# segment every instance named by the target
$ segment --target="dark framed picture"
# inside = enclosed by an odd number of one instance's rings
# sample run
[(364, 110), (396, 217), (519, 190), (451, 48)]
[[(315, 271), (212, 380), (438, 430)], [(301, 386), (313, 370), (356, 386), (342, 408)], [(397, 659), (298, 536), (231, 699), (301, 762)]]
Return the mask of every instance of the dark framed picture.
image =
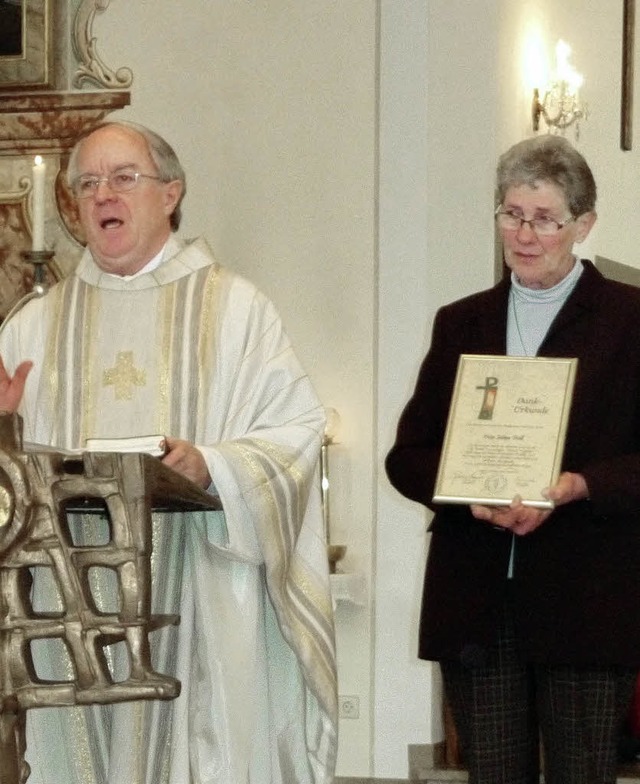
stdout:
[(18, 88), (34, 88), (41, 89), (51, 86), (52, 74), (52, 5), (55, 0), (0, 0), (0, 90)]
[(632, 125), (633, 107), (634, 59), (635, 37), (635, 19), (636, 5), (635, 0), (623, 0), (623, 31), (621, 109), (621, 130), (620, 145), (622, 150), (627, 151), (632, 150), (632, 139), (633, 129)]

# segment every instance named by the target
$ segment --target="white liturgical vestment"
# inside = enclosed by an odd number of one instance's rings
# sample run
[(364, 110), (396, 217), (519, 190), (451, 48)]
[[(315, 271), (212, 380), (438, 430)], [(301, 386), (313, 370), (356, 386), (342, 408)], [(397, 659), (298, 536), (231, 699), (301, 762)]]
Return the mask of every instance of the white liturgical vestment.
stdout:
[[(328, 784), (333, 780), (337, 742), (336, 677), (331, 600), (317, 476), (325, 414), (289, 343), (273, 305), (248, 282), (217, 264), (202, 239), (185, 245), (171, 237), (161, 266), (126, 281), (100, 271), (87, 250), (74, 273), (54, 286), (43, 298), (30, 301), (6, 326), (0, 344), (0, 353), (10, 373), (25, 358), (34, 362), (21, 407), (25, 441), (78, 450), (88, 438), (125, 437), (158, 433), (189, 440), (202, 451), (225, 512), (158, 513), (153, 519), (153, 613), (180, 613), (180, 624), (151, 634), (153, 667), (182, 681), (181, 695), (173, 701), (141, 701), (101, 706), (33, 709), (27, 712), (27, 761), (31, 767), (30, 784)], [(57, 596), (45, 577), (35, 574), (34, 609), (56, 610)], [(45, 644), (33, 653), (39, 677), (59, 677), (61, 665)], [(95, 578), (96, 603), (108, 610), (116, 601), (108, 579)], [(88, 544), (99, 533), (95, 514), (75, 520)], [(117, 679), (122, 652), (116, 644), (109, 662)]]

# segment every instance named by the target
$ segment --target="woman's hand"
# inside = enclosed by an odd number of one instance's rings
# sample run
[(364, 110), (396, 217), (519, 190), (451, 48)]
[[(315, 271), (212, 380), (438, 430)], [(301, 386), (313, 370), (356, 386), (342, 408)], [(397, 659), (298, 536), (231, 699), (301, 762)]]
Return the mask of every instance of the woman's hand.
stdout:
[(206, 490), (211, 484), (211, 477), (202, 453), (191, 443), (185, 440), (170, 437), (166, 437), (167, 454), (162, 459), (163, 463)]
[(1, 357), (0, 358), (0, 411), (11, 413), (15, 412), (18, 408), (23, 395), (26, 379), (33, 365), (32, 361), (24, 361), (17, 367), (13, 376), (9, 375), (5, 367)]
[[(515, 535), (525, 535), (534, 531), (546, 521), (554, 509), (543, 509), (523, 505), (521, 496), (515, 496), (511, 503), (507, 506), (494, 507), (474, 504), (470, 506), (473, 516), (477, 519), (485, 521), (497, 527), (512, 531)], [(554, 507), (576, 500), (588, 498), (588, 490), (586, 481), (580, 473), (563, 472), (559, 477), (557, 483), (543, 492), (543, 496), (554, 502)]]

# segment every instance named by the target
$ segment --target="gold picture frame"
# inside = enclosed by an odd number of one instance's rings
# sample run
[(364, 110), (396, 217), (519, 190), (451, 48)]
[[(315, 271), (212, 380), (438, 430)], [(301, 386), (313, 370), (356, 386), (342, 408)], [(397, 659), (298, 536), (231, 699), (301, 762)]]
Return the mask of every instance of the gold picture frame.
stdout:
[(5, 30), (12, 30), (11, 37), (3, 43), (0, 53), (0, 90), (23, 89), (45, 89), (52, 86), (53, 63), (52, 28), (52, 14), (53, 0), (5, 0), (0, 0), (0, 13), (11, 19), (11, 29), (7, 20), (4, 25), (0, 16), (0, 25)]
[(553, 505), (542, 492), (557, 481), (561, 465), (577, 367), (577, 358), (522, 357), (462, 354), (460, 357), (433, 499), (437, 503), (508, 505), (518, 495), (524, 505), (551, 509)]

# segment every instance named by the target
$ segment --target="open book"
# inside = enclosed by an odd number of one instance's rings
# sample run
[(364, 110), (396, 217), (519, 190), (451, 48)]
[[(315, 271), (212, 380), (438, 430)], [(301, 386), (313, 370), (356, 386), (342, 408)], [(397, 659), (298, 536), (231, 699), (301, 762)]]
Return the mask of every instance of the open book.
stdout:
[(24, 443), (24, 451), (59, 452), (64, 454), (77, 455), (85, 451), (100, 452), (142, 453), (157, 457), (162, 457), (167, 453), (165, 435), (154, 434), (150, 435), (116, 438), (90, 438), (85, 441), (84, 447), (70, 450), (29, 442)]

